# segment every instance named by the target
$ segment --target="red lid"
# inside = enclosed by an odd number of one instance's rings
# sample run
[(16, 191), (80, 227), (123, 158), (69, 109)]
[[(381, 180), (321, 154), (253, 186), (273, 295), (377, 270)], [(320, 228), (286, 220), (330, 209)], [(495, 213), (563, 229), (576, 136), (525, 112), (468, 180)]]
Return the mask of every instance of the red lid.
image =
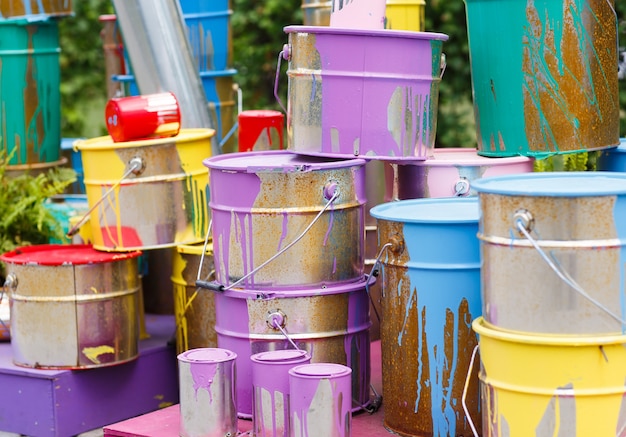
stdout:
[(77, 265), (103, 263), (134, 258), (139, 257), (142, 253), (141, 251), (123, 252), (113, 252), (97, 251), (90, 245), (43, 245), (27, 246), (18, 248), (13, 251), (5, 253), (0, 256), (0, 260), (9, 263), (22, 265), (27, 264), (52, 266), (63, 265)]

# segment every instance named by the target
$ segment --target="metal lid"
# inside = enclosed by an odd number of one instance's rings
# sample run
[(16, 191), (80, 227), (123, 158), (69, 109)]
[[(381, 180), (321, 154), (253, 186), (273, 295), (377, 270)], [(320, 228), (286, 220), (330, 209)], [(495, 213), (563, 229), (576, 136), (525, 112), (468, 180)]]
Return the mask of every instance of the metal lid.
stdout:
[(550, 173), (525, 173), (479, 179), (472, 183), (473, 188), (479, 193), (485, 193), (533, 197), (543, 196), (554, 197), (573, 197), (617, 195), (626, 194), (626, 174), (617, 172), (552, 172)]
[(478, 198), (474, 197), (464, 198), (451, 197), (450, 198), (415, 199), (390, 202), (375, 206), (370, 210), (370, 214), (377, 219), (392, 221), (397, 221), (407, 223), (467, 223), (474, 222), (478, 223), (480, 214), (479, 209)]
[(47, 266), (74, 265), (82, 265), (111, 262), (135, 258), (139, 257), (142, 253), (141, 251), (119, 252), (109, 252), (96, 250), (90, 245), (61, 245), (47, 244), (45, 245), (40, 245), (21, 247), (0, 256), (0, 260), (8, 263), (22, 265), (27, 264)]
[[(199, 257), (202, 253), (204, 246), (204, 242), (200, 242), (196, 244), (182, 244), (176, 246), (177, 252), (181, 254), (198, 255)], [(213, 254), (213, 246), (212, 239), (209, 240), (206, 246), (206, 250), (205, 254)]]
[(338, 28), (326, 26), (311, 26), (291, 25), (284, 28), (284, 33), (302, 33), (323, 34), (340, 35), (367, 36), (391, 38), (423, 39), (447, 41), (450, 37), (444, 33), (424, 32), (420, 32), (400, 30), (382, 29), (360, 29)]
[(191, 349), (178, 355), (177, 360), (190, 363), (217, 363), (231, 361), (236, 359), (237, 355), (233, 352), (229, 350), (221, 348), (198, 348), (194, 349)]
[(288, 363), (299, 362), (310, 359), (310, 355), (304, 350), (289, 349), (287, 350), (277, 350), (258, 353), (251, 356), (251, 360), (254, 362), (267, 363)]
[(477, 154), (477, 149), (473, 148), (435, 148), (433, 152), (433, 156), (423, 161), (418, 161), (413, 164), (417, 166), (468, 166), (472, 165), (477, 166), (493, 166), (527, 162), (530, 163), (534, 160), (528, 157), (520, 156), (497, 158), (491, 158), (483, 156)]
[(242, 152), (226, 154), (211, 157), (204, 160), (203, 164), (210, 169), (251, 173), (281, 172), (284, 173), (305, 172), (319, 170), (324, 170), (353, 167), (354, 166), (364, 166), (367, 162), (363, 159), (358, 158), (352, 159), (339, 159), (305, 156), (288, 151), (276, 150), (268, 150), (270, 151), (246, 152)]
[(349, 375), (353, 372), (351, 368), (340, 364), (330, 363), (310, 363), (312, 364), (307, 364), (296, 366), (289, 370), (289, 374), (295, 376), (309, 378), (334, 378)]

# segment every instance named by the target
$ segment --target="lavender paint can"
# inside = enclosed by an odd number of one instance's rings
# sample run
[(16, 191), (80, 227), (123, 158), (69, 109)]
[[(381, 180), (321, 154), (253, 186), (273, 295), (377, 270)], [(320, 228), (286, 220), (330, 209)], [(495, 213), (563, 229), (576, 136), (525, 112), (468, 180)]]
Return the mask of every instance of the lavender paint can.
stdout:
[(236, 374), (236, 354), (230, 350), (217, 348), (198, 348), (189, 350), (178, 355), (179, 370), (180, 422), (179, 436), (184, 437), (224, 437), (237, 435), (236, 392), (235, 388)]
[(290, 437), (349, 437), (351, 433), (351, 410), (350, 406), (351, 392), (351, 369), (343, 365), (327, 363), (314, 363), (294, 367), (289, 372), (290, 399), (289, 405), (291, 429)]
[(383, 29), (377, 30), (347, 29), (322, 26), (289, 26), (284, 29), (290, 39), (281, 53), (289, 61), (288, 76), (289, 81), (287, 115), (288, 149), (300, 154), (348, 158), (360, 157), (395, 161), (402, 160), (414, 161), (427, 159), (432, 153), (435, 143), (437, 119), (439, 86), (445, 65), (442, 56), (443, 43), (449, 36), (440, 33), (416, 32)]
[(253, 431), (255, 436), (262, 437), (289, 437), (290, 433), (289, 416), (289, 370), (297, 365), (310, 364), (311, 356), (304, 350), (291, 349), (289, 350), (278, 350), (259, 353), (251, 356), (252, 368), (253, 396), (254, 409), (253, 420)]

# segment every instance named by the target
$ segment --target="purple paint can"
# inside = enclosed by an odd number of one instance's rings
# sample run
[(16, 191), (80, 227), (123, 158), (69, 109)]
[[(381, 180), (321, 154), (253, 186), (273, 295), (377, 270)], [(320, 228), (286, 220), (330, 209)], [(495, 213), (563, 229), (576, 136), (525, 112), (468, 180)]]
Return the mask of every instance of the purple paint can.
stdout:
[(289, 437), (290, 433), (289, 418), (289, 370), (295, 366), (310, 363), (311, 357), (306, 351), (294, 349), (288, 350), (278, 350), (258, 353), (251, 357), (252, 367), (253, 399), (254, 406), (253, 423), (253, 432), (256, 437)]
[[(215, 294), (216, 316), (216, 329), (219, 347), (234, 351), (237, 355), (237, 410), (240, 417), (251, 418), (253, 408), (252, 355), (266, 351), (292, 349), (293, 347), (281, 330), (285, 332), (298, 348), (307, 351), (311, 356), (311, 362), (327, 362), (345, 365), (352, 369), (352, 410), (359, 410), (370, 403), (370, 327), (369, 300), (365, 283), (374, 284), (374, 278), (364, 279), (356, 284), (337, 284), (315, 289), (268, 290), (262, 291), (239, 289), (226, 290)], [(278, 321), (280, 329), (273, 323)]]
[(236, 372), (236, 354), (229, 350), (217, 348), (200, 348), (189, 350), (178, 355), (179, 371), (180, 417), (179, 436), (184, 437), (221, 437), (237, 435), (236, 392), (235, 388)]
[(449, 36), (439, 33), (380, 30), (341, 29), (323, 26), (288, 26), (283, 30), (288, 34), (289, 42), (282, 52), (284, 58), (289, 60), (288, 76), (289, 80), (287, 117), (288, 149), (301, 154), (348, 158), (360, 157), (396, 161), (426, 160), (431, 154), (435, 143), (437, 119), (439, 86), (445, 65), (442, 54), (442, 46)]
[(262, 151), (219, 155), (203, 161), (209, 170), (213, 247), (217, 282), (227, 286), (244, 277), (240, 286), (248, 289), (315, 288), (333, 283), (358, 282), (363, 276), (365, 202), (365, 159), (342, 160), (300, 156), (288, 151)]
[(289, 372), (290, 399), (289, 404), (291, 430), (290, 437), (349, 437), (351, 433), (351, 411), (350, 407), (351, 389), (351, 368), (342, 365), (327, 363), (314, 363), (294, 367)]

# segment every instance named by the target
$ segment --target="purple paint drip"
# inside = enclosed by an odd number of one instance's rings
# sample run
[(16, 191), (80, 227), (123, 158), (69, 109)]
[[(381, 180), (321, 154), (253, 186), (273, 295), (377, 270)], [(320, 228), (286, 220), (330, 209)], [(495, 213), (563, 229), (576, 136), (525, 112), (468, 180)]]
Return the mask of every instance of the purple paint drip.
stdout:
[(212, 403), (213, 399), (211, 391), (211, 387), (217, 370), (217, 364), (213, 363), (204, 363), (202, 364), (190, 364), (190, 370), (194, 384), (193, 386), (195, 394), (195, 399), (197, 402), (198, 391), (201, 389), (205, 389), (209, 393), (210, 399), (210, 403)]
[(334, 220), (334, 209), (331, 205), (331, 208), (328, 210), (329, 214), (329, 222), (328, 227), (323, 240), (323, 246), (327, 246), (328, 239), (332, 231)]

